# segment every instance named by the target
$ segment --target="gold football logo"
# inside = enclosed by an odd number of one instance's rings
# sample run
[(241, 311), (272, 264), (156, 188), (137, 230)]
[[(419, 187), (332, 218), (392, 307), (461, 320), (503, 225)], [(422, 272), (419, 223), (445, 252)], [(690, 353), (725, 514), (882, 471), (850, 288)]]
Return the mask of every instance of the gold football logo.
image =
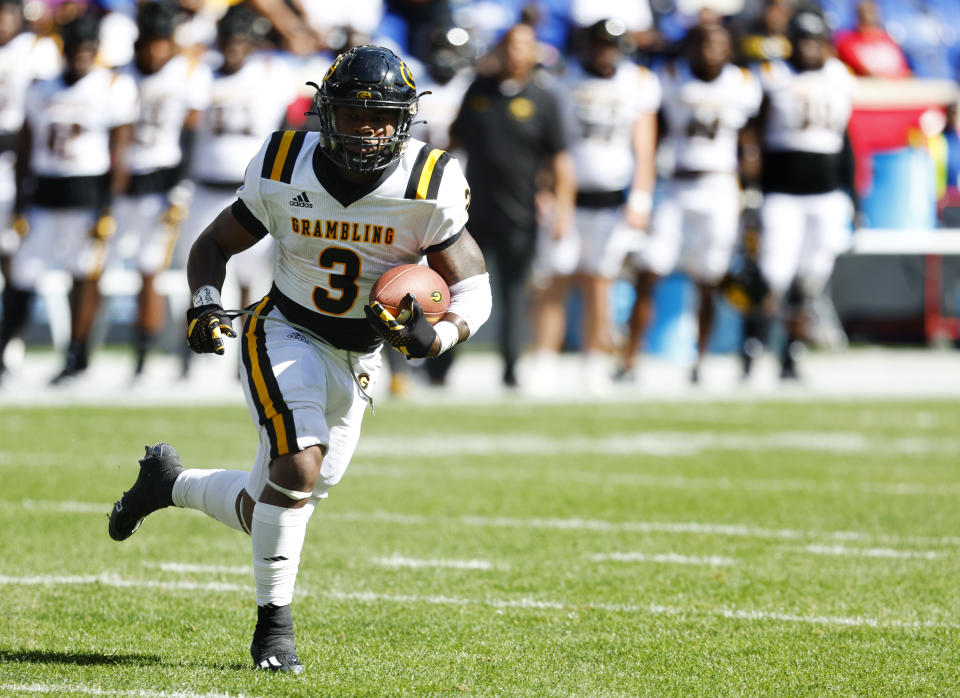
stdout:
[(368, 91), (359, 91), (356, 95), (357, 99), (370, 99), (372, 98), (372, 94)]
[(440, 303), (443, 297), (442, 292), (438, 290), (433, 290), (430, 295), (430, 299), (435, 303)]

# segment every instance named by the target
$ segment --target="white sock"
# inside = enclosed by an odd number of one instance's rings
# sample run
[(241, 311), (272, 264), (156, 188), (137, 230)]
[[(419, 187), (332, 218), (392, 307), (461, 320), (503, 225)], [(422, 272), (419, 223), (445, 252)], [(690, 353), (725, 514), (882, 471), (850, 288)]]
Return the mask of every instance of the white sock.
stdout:
[(251, 535), (253, 551), (253, 563), (256, 586), (257, 606), (272, 604), (279, 606), (287, 605), (292, 602), (297, 573), (308, 521), (315, 507), (314, 500), (309, 500), (302, 508), (288, 508), (257, 502), (254, 509)]
[(237, 514), (236, 501), (247, 480), (248, 472), (233, 470), (211, 470), (189, 469), (181, 472), (174, 484), (172, 498), (176, 506), (195, 509), (203, 512), (232, 528), (246, 532)]

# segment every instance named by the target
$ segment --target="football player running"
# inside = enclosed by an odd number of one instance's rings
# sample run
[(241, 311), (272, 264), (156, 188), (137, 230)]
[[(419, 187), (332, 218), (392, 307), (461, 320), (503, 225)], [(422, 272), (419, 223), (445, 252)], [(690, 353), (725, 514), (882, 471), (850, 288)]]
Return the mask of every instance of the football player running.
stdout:
[[(225, 336), (234, 337), (230, 314), (219, 301), (227, 260), (269, 234), (276, 238), (278, 253), (272, 290), (248, 311), (240, 339), (246, 400), (260, 439), (252, 470), (184, 470), (175, 449), (163, 442), (147, 449), (136, 482), (113, 507), (108, 532), (117, 541), (131, 536), (150, 512), (171, 505), (199, 509), (232, 528), (251, 533), (258, 619), (250, 649), (255, 668), (297, 673), (305, 670), (296, 652), (291, 604), (307, 523), (316, 505), (343, 476), (359, 438), (361, 420), (381, 365), (380, 350), (384, 340), (410, 357), (435, 356), (471, 336), (490, 314), (491, 294), (482, 254), (466, 228), (469, 189), (458, 162), (446, 153), (408, 136), (419, 102), (414, 80), (406, 64), (389, 49), (363, 45), (338, 56), (317, 88), (315, 103), (321, 127), (317, 132), (275, 132), (249, 164), (236, 201), (220, 213), (193, 244), (187, 265), (194, 307), (188, 311), (188, 343), (197, 353), (223, 353)], [(388, 268), (425, 259), (450, 284), (451, 309), (436, 325), (428, 324), (416, 299), (410, 299), (410, 316), (402, 323), (367, 298), (374, 281)]]
[(155, 277), (169, 266), (186, 208), (186, 197), (179, 182), (183, 175), (181, 142), (190, 140), (186, 135), (193, 131), (209, 99), (211, 72), (206, 66), (178, 53), (173, 40), (175, 28), (174, 7), (162, 1), (141, 4), (137, 20), (139, 34), (134, 47), (134, 61), (122, 70), (137, 83), (139, 96), (139, 115), (134, 127), (134, 137), (128, 152), (128, 167), (131, 173), (129, 186), (125, 195), (118, 198), (114, 208), (120, 233), (135, 240), (135, 260), (142, 282), (138, 298), (138, 311), (134, 329), (135, 377), (142, 374), (148, 352), (165, 321), (166, 313), (161, 297), (154, 287)]
[(762, 179), (761, 234), (758, 263), (786, 325), (787, 337), (780, 358), (782, 379), (797, 379), (796, 361), (807, 337), (807, 315), (809, 303), (822, 293), (849, 232), (852, 209), (848, 193), (853, 194), (852, 176), (853, 168), (843, 142), (852, 107), (853, 76), (844, 64), (830, 55), (830, 33), (824, 18), (811, 10), (794, 14), (788, 31), (793, 49), (789, 61), (769, 62), (759, 70), (765, 97), (762, 112)]
[(729, 32), (720, 24), (701, 24), (691, 29), (687, 38), (687, 59), (668, 64), (661, 75), (666, 145), (674, 160), (673, 173), (663, 185), (663, 195), (653, 214), (650, 237), (638, 258), (640, 271), (636, 284), (637, 298), (631, 314), (621, 376), (631, 377), (640, 343), (652, 317), (652, 293), (658, 280), (679, 268), (695, 280), (699, 294), (697, 359), (690, 376), (693, 383), (700, 381), (700, 365), (707, 348), (713, 323), (713, 297), (718, 283), (729, 268), (737, 238), (740, 209), (740, 194), (738, 178), (738, 134), (758, 111), (762, 99), (759, 84), (752, 74), (733, 65)]
[(613, 280), (621, 272), (625, 258), (649, 223), (655, 174), (656, 123), (661, 91), (656, 74), (625, 59), (626, 27), (621, 21), (607, 18), (584, 29), (581, 61), (570, 66), (561, 86), (571, 96), (576, 133), (571, 144), (578, 188), (574, 223), (570, 235), (558, 240), (541, 228), (539, 243), (539, 266), (546, 266), (550, 280), (536, 302), (538, 366), (551, 366), (565, 334), (566, 290), (572, 281), (581, 288), (584, 300), (582, 346), (584, 357), (584, 383), (592, 390), (599, 390), (610, 380), (605, 354), (612, 346), (612, 327), (609, 298)]
[(98, 284), (109, 250), (109, 240), (115, 226), (108, 212), (112, 197), (126, 184), (125, 151), (136, 115), (137, 89), (130, 77), (96, 66), (99, 43), (99, 22), (93, 15), (83, 14), (63, 26), (61, 33), (65, 63), (63, 72), (55, 78), (34, 82), (26, 92), (24, 125), (18, 137), (16, 171), (17, 198), (16, 213), (26, 213), (29, 232), (11, 260), (11, 275), (3, 293), (3, 316), (0, 328), (0, 357), (11, 338), (18, 335), (28, 320), (31, 301), (38, 278), (53, 263), (63, 264), (73, 275), (73, 288), (70, 295), (71, 327), (70, 343), (63, 370), (52, 380), (55, 385), (76, 376), (87, 368), (89, 339), (100, 302)]

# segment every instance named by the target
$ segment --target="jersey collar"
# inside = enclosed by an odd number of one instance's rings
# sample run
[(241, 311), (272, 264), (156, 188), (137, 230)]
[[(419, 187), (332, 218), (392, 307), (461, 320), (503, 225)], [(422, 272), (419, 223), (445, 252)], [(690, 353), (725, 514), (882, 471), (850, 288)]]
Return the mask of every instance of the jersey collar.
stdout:
[(380, 172), (379, 176), (367, 184), (359, 185), (345, 181), (339, 174), (335, 165), (323, 154), (319, 145), (314, 149), (313, 160), (313, 166), (314, 172), (319, 182), (328, 193), (332, 196), (345, 208), (379, 188), (393, 173), (399, 165), (402, 158), (398, 159)]

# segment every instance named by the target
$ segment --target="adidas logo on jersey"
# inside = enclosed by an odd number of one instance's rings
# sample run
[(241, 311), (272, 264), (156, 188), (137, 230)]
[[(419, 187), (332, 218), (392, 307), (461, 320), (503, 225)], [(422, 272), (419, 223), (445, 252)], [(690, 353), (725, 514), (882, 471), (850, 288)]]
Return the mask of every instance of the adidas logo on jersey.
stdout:
[(289, 205), (297, 207), (306, 208), (312, 208), (313, 204), (309, 200), (307, 196), (306, 192), (302, 192), (289, 201)]

